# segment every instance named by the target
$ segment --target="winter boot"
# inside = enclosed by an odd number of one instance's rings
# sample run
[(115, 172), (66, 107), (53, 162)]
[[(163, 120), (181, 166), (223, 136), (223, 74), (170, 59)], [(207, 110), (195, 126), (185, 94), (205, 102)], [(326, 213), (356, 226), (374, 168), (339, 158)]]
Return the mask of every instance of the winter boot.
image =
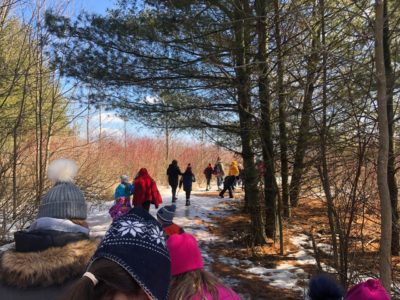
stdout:
[(188, 198), (186, 201), (186, 206), (190, 206), (190, 200)]
[(172, 203), (175, 203), (177, 199), (178, 198), (173, 197), (175, 198), (172, 198)]

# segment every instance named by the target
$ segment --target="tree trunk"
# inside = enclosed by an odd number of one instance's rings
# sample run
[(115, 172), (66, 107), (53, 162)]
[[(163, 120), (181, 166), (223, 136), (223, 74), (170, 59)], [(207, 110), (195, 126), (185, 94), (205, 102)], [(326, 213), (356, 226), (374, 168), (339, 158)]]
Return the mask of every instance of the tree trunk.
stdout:
[(276, 192), (274, 183), (275, 181), (275, 174), (273, 148), (271, 118), (271, 98), (269, 94), (268, 63), (268, 59), (266, 50), (268, 46), (266, 27), (266, 1), (262, 0), (257, 0), (255, 4), (257, 19), (256, 29), (258, 37), (258, 51), (257, 55), (258, 63), (258, 88), (261, 113), (261, 127), (260, 134), (262, 145), (263, 160), (265, 164), (264, 181), (264, 191), (266, 216), (265, 225), (266, 236), (275, 240), (277, 236), (277, 213)]
[(301, 187), (301, 182), (304, 170), (304, 159), (306, 150), (308, 146), (310, 121), (312, 109), (312, 99), (314, 90), (314, 86), (317, 76), (316, 72), (318, 59), (319, 56), (317, 47), (318, 39), (318, 35), (316, 34), (312, 38), (311, 53), (308, 58), (306, 82), (305, 83), (304, 98), (301, 116), (301, 121), (297, 140), (295, 157), (293, 167), (292, 177), (290, 185), (290, 201), (292, 206), (295, 207), (298, 205), (298, 200)]
[(386, 82), (387, 111), (388, 123), (389, 152), (388, 153), (388, 183), (391, 203), (392, 211), (392, 236), (391, 255), (399, 255), (400, 249), (399, 221), (398, 202), (398, 190), (396, 178), (395, 163), (394, 140), (394, 121), (393, 100), (394, 80), (394, 76), (391, 63), (390, 36), (389, 31), (389, 17), (387, 5), (387, 0), (384, 0), (384, 10), (383, 47), (384, 62), (385, 66)]
[(379, 139), (379, 144), (377, 176), (377, 180), (381, 206), (381, 229), (380, 252), (379, 266), (380, 274), (380, 278), (385, 289), (390, 293), (391, 279), (391, 249), (392, 227), (392, 213), (388, 183), (388, 172), (389, 135), (388, 124), (386, 91), (386, 84), (383, 41), (384, 13), (384, 0), (376, 0), (376, 7), (375, 42), (375, 57), (377, 85), (378, 117)]
[(253, 245), (262, 245), (266, 243), (265, 236), (264, 225), (257, 184), (257, 172), (254, 161), (254, 153), (252, 145), (254, 131), (253, 130), (252, 116), (250, 112), (251, 108), (250, 89), (250, 78), (249, 71), (247, 66), (249, 46), (250, 46), (247, 24), (248, 20), (244, 11), (248, 4), (246, 0), (235, 0), (234, 28), (236, 48), (235, 46), (235, 53), (237, 86), (238, 108), (240, 127), (240, 133), (242, 145), (243, 159), (245, 174), (245, 192), (248, 198), (249, 211), (251, 220), (251, 236)]
[(328, 170), (326, 152), (327, 126), (327, 57), (325, 33), (325, 0), (320, 0), (321, 33), (322, 55), (323, 72), (322, 93), (322, 122), (320, 138), (321, 154), (321, 160), (322, 170), (319, 166), (319, 173), (327, 201), (327, 211), (331, 235), (333, 254), (334, 266), (336, 270), (338, 267), (338, 251), (337, 244), (335, 223), (334, 218), (334, 207), (333, 198), (331, 192), (329, 174)]
[(274, 0), (274, 14), (275, 37), (277, 58), (277, 86), (276, 88), (278, 97), (279, 109), (279, 137), (280, 151), (281, 173), (281, 182), (283, 209), (283, 213), (284, 217), (291, 217), (289, 197), (288, 174), (289, 174), (288, 167), (288, 142), (287, 138), (286, 115), (286, 102), (284, 88), (283, 84), (284, 68), (281, 40), (280, 25), (279, 0)]

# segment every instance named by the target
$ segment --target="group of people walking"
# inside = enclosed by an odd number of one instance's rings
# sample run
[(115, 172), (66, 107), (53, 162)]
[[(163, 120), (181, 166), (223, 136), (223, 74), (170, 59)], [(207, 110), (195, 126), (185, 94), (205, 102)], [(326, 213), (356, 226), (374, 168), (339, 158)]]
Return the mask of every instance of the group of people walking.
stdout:
[(40, 203), (38, 216), (31, 226), (16, 233), (15, 248), (4, 252), (0, 257), (0, 294), (2, 299), (35, 299), (39, 300), (50, 299), (80, 300), (101, 299), (150, 299), (159, 300), (194, 299), (240, 299), (236, 293), (213, 275), (205, 270), (202, 256), (195, 237), (173, 222), (176, 206), (172, 204), (159, 208), (156, 219), (147, 212), (149, 205), (153, 204), (157, 207), (161, 204), (153, 194), (157, 195), (158, 190), (145, 169), (141, 169), (131, 185), (124, 175), (114, 195), (127, 200), (132, 193), (139, 196), (132, 209), (113, 217), (113, 221), (101, 241), (89, 236), (89, 227), (86, 221), (87, 213), (87, 205), (83, 194), (73, 180), (77, 170), (75, 162), (68, 160), (63, 160), (49, 166), (49, 172), (53, 172), (55, 167), (54, 185), (44, 196)]

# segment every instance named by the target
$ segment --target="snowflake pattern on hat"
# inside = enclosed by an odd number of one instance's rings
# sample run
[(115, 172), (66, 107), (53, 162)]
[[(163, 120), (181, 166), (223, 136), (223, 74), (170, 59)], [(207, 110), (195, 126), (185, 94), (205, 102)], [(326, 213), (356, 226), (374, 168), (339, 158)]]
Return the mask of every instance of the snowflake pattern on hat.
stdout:
[(171, 265), (169, 252), (166, 246), (166, 240), (164, 232), (157, 220), (146, 211), (141, 208), (132, 208), (128, 213), (115, 220), (110, 226), (103, 239), (91, 260), (89, 266), (96, 260), (100, 258), (105, 258), (113, 261), (123, 267), (142, 288), (151, 299), (160, 300), (167, 300), (171, 273)]
[(109, 229), (106, 233), (100, 246), (100, 247), (109, 244), (116, 244), (121, 243), (125, 244), (136, 243), (143, 243), (147, 247), (151, 245), (159, 245), (166, 249), (165, 234), (163, 230), (159, 226), (157, 220), (155, 223), (151, 222), (143, 222), (138, 216), (134, 215), (127, 215), (116, 220), (112, 223)]

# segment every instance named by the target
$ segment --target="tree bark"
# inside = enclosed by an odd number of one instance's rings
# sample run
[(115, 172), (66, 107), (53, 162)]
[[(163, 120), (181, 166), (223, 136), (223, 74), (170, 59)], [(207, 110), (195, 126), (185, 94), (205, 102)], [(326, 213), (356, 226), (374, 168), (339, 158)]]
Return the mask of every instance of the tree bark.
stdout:
[(245, 18), (246, 14), (244, 11), (248, 5), (247, 0), (235, 0), (234, 24), (235, 40), (236, 47), (234, 52), (236, 64), (236, 69), (238, 108), (240, 127), (240, 132), (242, 147), (244, 168), (245, 172), (245, 192), (247, 196), (251, 221), (251, 236), (253, 245), (262, 245), (266, 243), (264, 229), (264, 225), (257, 184), (257, 172), (254, 161), (254, 153), (252, 145), (254, 131), (252, 122), (250, 94), (250, 77), (247, 64), (248, 60), (248, 53), (250, 44), (248, 32), (248, 19)]
[(258, 77), (258, 95), (260, 103), (261, 115), (261, 127), (260, 134), (262, 145), (263, 160), (265, 165), (264, 182), (265, 212), (266, 210), (265, 226), (266, 236), (275, 240), (276, 242), (277, 232), (277, 213), (276, 192), (274, 183), (275, 181), (275, 174), (273, 148), (271, 118), (271, 98), (269, 92), (268, 65), (267, 49), (268, 45), (266, 26), (266, 1), (262, 0), (257, 0), (255, 3), (257, 18), (256, 30), (258, 38), (258, 51), (257, 55)]
[(286, 113), (286, 102), (284, 88), (283, 84), (284, 68), (280, 27), (280, 15), (279, 0), (274, 0), (274, 20), (277, 63), (277, 91), (279, 107), (279, 137), (280, 151), (281, 173), (281, 182), (283, 209), (283, 216), (289, 218), (291, 215), (289, 197), (289, 193), (288, 176), (289, 172), (288, 167), (288, 151), (287, 128), (286, 124), (287, 120)]
[(303, 172), (304, 174), (304, 159), (306, 150), (308, 147), (310, 120), (312, 109), (312, 100), (314, 89), (314, 84), (317, 77), (316, 71), (317, 67), (316, 66), (319, 56), (317, 47), (318, 39), (318, 35), (314, 35), (311, 44), (311, 52), (308, 58), (307, 72), (305, 85), (303, 106), (302, 108), (300, 128), (299, 129), (296, 147), (295, 157), (293, 166), (292, 177), (290, 185), (290, 202), (292, 207), (296, 207), (298, 204), (298, 200), (301, 187)]
[(384, 0), (384, 9), (383, 46), (383, 51), (385, 68), (386, 84), (387, 109), (388, 125), (389, 150), (388, 155), (388, 183), (391, 203), (392, 211), (392, 236), (391, 255), (399, 255), (400, 249), (399, 217), (398, 206), (398, 190), (396, 178), (394, 138), (394, 119), (393, 102), (394, 76), (391, 61), (390, 36), (389, 31), (389, 17), (387, 4), (387, 0)]
[(386, 290), (390, 293), (391, 279), (391, 249), (392, 227), (392, 212), (388, 182), (388, 171), (389, 136), (387, 111), (386, 82), (384, 56), (383, 38), (384, 18), (384, 0), (377, 0), (376, 3), (375, 41), (375, 58), (376, 68), (377, 90), (378, 114), (379, 142), (378, 162), (377, 173), (377, 180), (381, 206), (381, 231), (379, 268), (381, 281)]

